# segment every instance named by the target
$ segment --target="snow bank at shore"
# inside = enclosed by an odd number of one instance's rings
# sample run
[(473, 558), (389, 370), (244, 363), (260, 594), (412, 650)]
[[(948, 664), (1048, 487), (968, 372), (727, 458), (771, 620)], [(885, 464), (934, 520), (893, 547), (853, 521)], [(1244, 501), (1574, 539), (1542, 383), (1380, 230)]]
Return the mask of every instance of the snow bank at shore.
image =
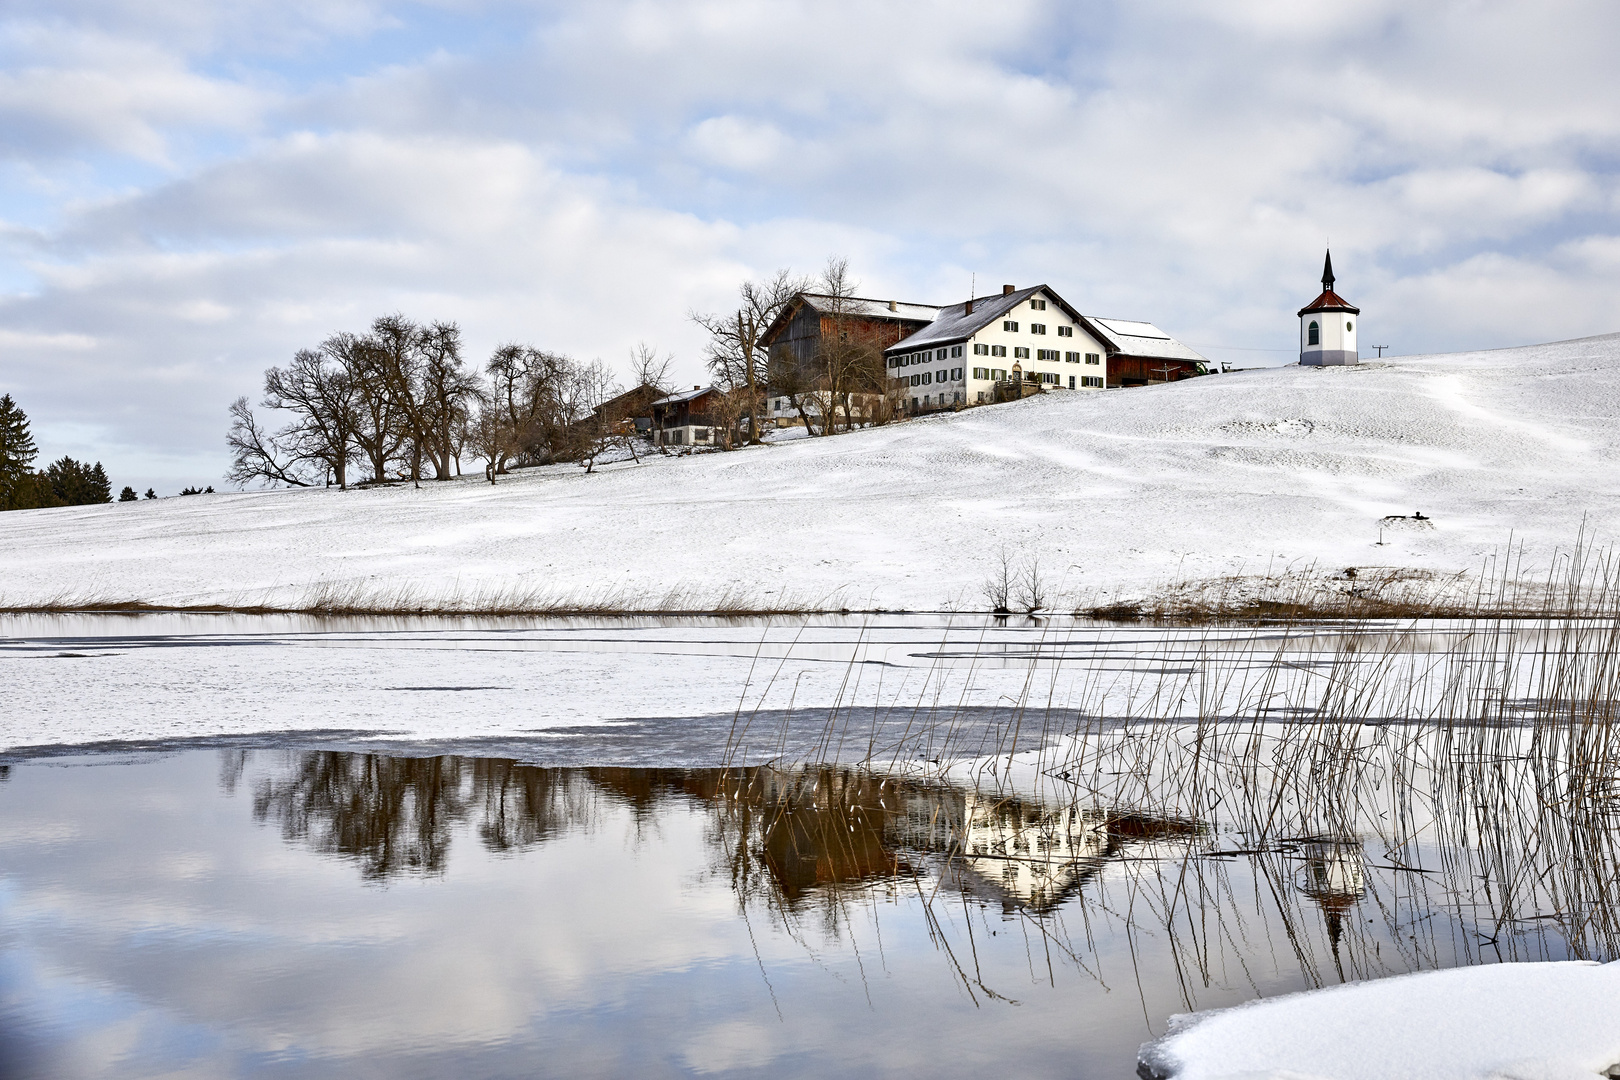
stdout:
[(1253, 1002), (1227, 1010), (1172, 1018), (1170, 1035), (1143, 1047), (1141, 1074), (1159, 1080), (1386, 1080), (1590, 1080), (1620, 1063), (1620, 963), (1560, 962), (1491, 965), (1409, 975)]
[[(1620, 334), (1513, 350), (1391, 359), (1348, 368), (1255, 370), (1104, 394), (1060, 393), (829, 438), (608, 466), (589, 476), (575, 465), (523, 470), (492, 487), (479, 478), (366, 491), (304, 490), (211, 495), (0, 515), (0, 605), (132, 600), (169, 605), (309, 605), (314, 599), (387, 599), (478, 608), (507, 600), (608, 606), (980, 609), (1003, 550), (1016, 565), (1038, 561), (1048, 607), (1095, 606), (1162, 593), (1170, 583), (1303, 570), (1395, 574), (1442, 587), (1448, 575), (1474, 572), (1513, 537), (1526, 544), (1527, 568), (1549, 564), (1555, 547), (1572, 543), (1584, 518), (1600, 540), (1620, 536)], [(1382, 522), (1419, 511), (1428, 519)]]

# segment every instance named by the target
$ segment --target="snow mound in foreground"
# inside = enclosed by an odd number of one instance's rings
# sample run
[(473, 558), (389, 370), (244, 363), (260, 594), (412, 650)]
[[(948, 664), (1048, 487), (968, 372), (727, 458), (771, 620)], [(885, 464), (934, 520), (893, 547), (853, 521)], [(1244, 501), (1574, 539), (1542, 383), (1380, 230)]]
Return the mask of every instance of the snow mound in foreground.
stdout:
[(1411, 1080), (1592, 1080), (1620, 1061), (1620, 963), (1571, 962), (1504, 964), (1415, 974), (1253, 1002), (1230, 1009), (1172, 1018), (1170, 1034), (1142, 1047), (1140, 1075), (1160, 1080), (1383, 1080), (1397, 1076)]

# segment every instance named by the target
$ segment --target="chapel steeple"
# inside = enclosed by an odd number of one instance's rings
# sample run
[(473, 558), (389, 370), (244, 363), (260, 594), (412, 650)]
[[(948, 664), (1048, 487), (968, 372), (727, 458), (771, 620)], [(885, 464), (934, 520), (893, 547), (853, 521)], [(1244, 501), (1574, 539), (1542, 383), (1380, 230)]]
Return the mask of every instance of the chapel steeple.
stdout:
[(1356, 319), (1351, 316), (1359, 316), (1361, 310), (1349, 304), (1334, 291), (1335, 278), (1329, 251), (1325, 257), (1322, 280), (1323, 291), (1314, 302), (1299, 311), (1300, 325), (1300, 364), (1313, 366), (1346, 365), (1359, 363), (1359, 356), (1356, 343)]

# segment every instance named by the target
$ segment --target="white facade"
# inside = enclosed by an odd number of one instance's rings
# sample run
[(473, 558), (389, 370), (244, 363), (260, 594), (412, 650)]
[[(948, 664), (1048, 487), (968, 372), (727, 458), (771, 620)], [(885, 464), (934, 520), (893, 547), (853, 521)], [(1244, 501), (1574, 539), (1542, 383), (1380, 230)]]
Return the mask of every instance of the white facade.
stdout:
[[(1028, 382), (1033, 374), (1043, 389), (1101, 390), (1106, 387), (1107, 349), (1064, 311), (1043, 289), (1022, 300), (963, 341), (938, 347), (891, 351), (886, 359), (889, 376), (909, 381), (905, 399), (912, 412), (991, 401), (995, 383), (1009, 378), (1016, 363)], [(975, 303), (993, 303), (995, 298)]]
[[(1302, 363), (1331, 364), (1355, 363), (1359, 355), (1355, 331), (1360, 315), (1342, 311), (1307, 311), (1300, 316), (1300, 350)], [(1306, 359), (1313, 354), (1319, 354), (1317, 359)]]

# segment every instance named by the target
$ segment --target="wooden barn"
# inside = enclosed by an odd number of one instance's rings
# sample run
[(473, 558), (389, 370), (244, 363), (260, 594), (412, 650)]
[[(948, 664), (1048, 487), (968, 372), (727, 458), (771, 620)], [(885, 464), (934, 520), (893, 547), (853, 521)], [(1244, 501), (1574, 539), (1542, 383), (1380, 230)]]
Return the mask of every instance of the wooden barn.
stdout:
[(1205, 358), (1150, 323), (1146, 322), (1089, 316), (1086, 320), (1087, 325), (1106, 347), (1107, 385), (1111, 387), (1131, 387), (1178, 380), (1204, 374), (1207, 370)]
[(938, 306), (867, 298), (846, 298), (842, 300), (842, 314), (838, 309), (839, 300), (831, 296), (804, 291), (794, 297), (767, 329), (760, 342), (773, 358), (786, 351), (807, 367), (814, 361), (825, 337), (834, 333), (837, 324), (841, 319), (846, 334), (856, 341), (873, 346), (878, 354), (931, 323), (940, 310)]

